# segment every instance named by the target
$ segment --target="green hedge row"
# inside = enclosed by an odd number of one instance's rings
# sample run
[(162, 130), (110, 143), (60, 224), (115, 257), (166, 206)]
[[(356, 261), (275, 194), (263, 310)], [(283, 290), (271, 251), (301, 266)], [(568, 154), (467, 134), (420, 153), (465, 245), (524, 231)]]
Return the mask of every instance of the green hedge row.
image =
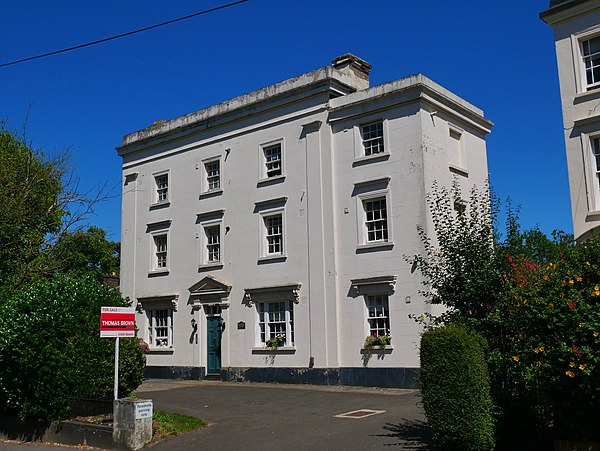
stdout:
[[(102, 306), (128, 306), (127, 301), (117, 292), (97, 282), (91, 280), (56, 278), (37, 282), (14, 294), (0, 306), (0, 412), (16, 415), (23, 419), (62, 420), (68, 415), (67, 396), (100, 397), (113, 394), (114, 378), (114, 339), (99, 337), (100, 310)], [(126, 396), (141, 383), (144, 361), (137, 338), (121, 339), (119, 385), (120, 396)]]
[(490, 450), (494, 448), (494, 437), (492, 411), (493, 405), (490, 394), (489, 377), (484, 353), (485, 343), (483, 338), (461, 326), (451, 325), (428, 330), (422, 334), (420, 354), (421, 364), (422, 398), (428, 422), (435, 443), (441, 450)]

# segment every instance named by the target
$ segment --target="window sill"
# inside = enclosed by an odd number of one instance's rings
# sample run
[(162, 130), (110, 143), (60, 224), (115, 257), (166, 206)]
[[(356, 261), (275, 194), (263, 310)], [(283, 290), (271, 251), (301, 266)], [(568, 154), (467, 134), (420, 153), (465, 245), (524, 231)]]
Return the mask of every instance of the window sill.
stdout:
[(283, 262), (287, 260), (287, 255), (281, 254), (279, 255), (273, 255), (261, 257), (257, 260), (257, 263), (260, 264), (270, 263)]
[(600, 217), (600, 211), (596, 210), (592, 210), (594, 211), (589, 211), (586, 216), (586, 220), (598, 220)]
[(467, 177), (469, 176), (469, 173), (467, 169), (462, 168), (462, 167), (451, 164), (449, 164), (449, 171), (462, 176)]
[(372, 251), (385, 250), (391, 250), (394, 246), (393, 241), (388, 241), (384, 242), (378, 242), (363, 244), (358, 246), (355, 253), (363, 253)]
[(148, 354), (171, 354), (175, 351), (174, 350), (171, 346), (171, 348), (150, 348), (150, 351), (149, 349)]
[(165, 276), (169, 274), (169, 269), (163, 269), (161, 270), (155, 270), (151, 271), (148, 273), (148, 277), (154, 277)]
[(368, 354), (372, 353), (383, 354), (390, 354), (393, 350), (394, 349), (392, 345), (388, 345), (384, 346), (373, 346), (372, 348), (368, 349), (362, 348), (361, 350), (361, 354)]
[(223, 191), (223, 189), (214, 189), (216, 190), (207, 191), (200, 193), (199, 198), (200, 199), (208, 198), (222, 195)]
[(272, 353), (281, 354), (293, 354), (296, 352), (296, 348), (293, 346), (284, 346), (273, 349), (265, 347), (256, 347), (252, 348), (252, 354), (274, 354)]
[(371, 163), (386, 161), (389, 159), (390, 155), (388, 152), (383, 152), (374, 154), (357, 158), (353, 160), (352, 165), (354, 167), (363, 165)]
[(281, 175), (279, 176), (275, 176), (267, 178), (262, 179), (257, 182), (257, 187), (266, 186), (268, 186), (274, 184), (283, 183), (285, 180), (286, 176), (285, 175)]
[(154, 203), (149, 206), (149, 210), (154, 210), (159, 209), (166, 208), (170, 206), (170, 201), (164, 201), (162, 202)]
[(586, 88), (587, 90), (576, 94), (574, 97), (574, 102), (578, 103), (589, 100), (594, 100), (592, 99), (600, 98), (600, 86), (596, 86), (594, 87)]
[(213, 263), (202, 264), (197, 267), (199, 271), (206, 270), (215, 269), (219, 269), (223, 268), (224, 264), (221, 262), (215, 262)]

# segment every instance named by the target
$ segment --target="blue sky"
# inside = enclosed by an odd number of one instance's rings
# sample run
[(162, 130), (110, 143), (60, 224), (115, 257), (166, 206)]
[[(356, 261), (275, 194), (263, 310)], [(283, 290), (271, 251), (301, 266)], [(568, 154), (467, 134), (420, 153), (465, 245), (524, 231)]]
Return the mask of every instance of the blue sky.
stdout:
[[(486, 116), (496, 124), (487, 142), (489, 170), (494, 191), (521, 206), (521, 222), (526, 229), (538, 225), (545, 233), (557, 229), (572, 232), (561, 110), (552, 30), (537, 15), (549, 5), (549, 0), (511, 0), (500, 2), (430, 0), (426, 2), (334, 0), (252, 0), (239, 6), (100, 45), (0, 69), (0, 118), (6, 119), (8, 128), (22, 132), (26, 121), (27, 138), (47, 152), (72, 148), (74, 166), (83, 188), (105, 183), (116, 189), (116, 197), (98, 207), (90, 222), (108, 230), (112, 239), (120, 239), (120, 159), (114, 150), (125, 134), (145, 128), (157, 120), (173, 118), (329, 64), (333, 58), (349, 51), (372, 63), (371, 86), (420, 72), (484, 110)], [(101, 2), (21, 0), (3, 0), (3, 25), (0, 29), (0, 63), (44, 53), (144, 27), (228, 3), (216, 1), (105, 0)]]

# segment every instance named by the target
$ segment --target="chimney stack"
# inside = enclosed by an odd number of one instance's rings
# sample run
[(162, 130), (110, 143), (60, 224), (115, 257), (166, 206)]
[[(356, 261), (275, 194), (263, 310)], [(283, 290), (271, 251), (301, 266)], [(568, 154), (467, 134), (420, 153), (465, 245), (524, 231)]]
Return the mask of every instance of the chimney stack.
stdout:
[(349, 84), (359, 90), (361, 90), (369, 88), (369, 74), (372, 68), (370, 64), (364, 60), (350, 53), (349, 53), (336, 57), (332, 62), (333, 68), (350, 77), (353, 81)]

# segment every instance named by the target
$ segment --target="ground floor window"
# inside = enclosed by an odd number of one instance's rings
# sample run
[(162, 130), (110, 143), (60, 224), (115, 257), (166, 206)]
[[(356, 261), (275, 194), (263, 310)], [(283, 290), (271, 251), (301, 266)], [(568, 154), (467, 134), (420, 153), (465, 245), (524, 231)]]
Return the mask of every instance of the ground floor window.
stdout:
[(150, 310), (147, 310), (148, 322), (148, 341), (151, 348), (172, 348), (173, 344), (172, 309), (154, 309)]
[(259, 344), (265, 346), (274, 340), (278, 341), (278, 346), (293, 346), (294, 342), (293, 313), (293, 303), (289, 301), (280, 301), (276, 302), (260, 302), (256, 304), (259, 318), (259, 336), (258, 338)]
[(388, 299), (388, 295), (382, 294), (375, 294), (373, 295), (367, 295), (366, 297), (368, 317), (367, 318), (369, 330), (369, 335), (376, 337), (382, 337), (380, 336), (390, 335), (389, 306)]

